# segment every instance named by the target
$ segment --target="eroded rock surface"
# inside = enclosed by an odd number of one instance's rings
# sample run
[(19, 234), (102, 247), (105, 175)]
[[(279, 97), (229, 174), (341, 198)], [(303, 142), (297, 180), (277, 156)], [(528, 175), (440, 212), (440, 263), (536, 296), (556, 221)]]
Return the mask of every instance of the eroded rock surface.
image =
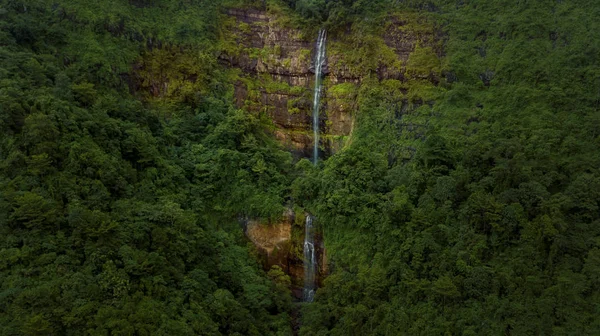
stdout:
[[(298, 299), (302, 299), (302, 289), (304, 282), (304, 266), (302, 252), (303, 246), (303, 229), (299, 223), (305, 223), (301, 218), (297, 218), (291, 209), (288, 209), (281, 219), (275, 222), (267, 222), (255, 220), (246, 221), (245, 230), (247, 236), (255, 246), (259, 254), (263, 267), (266, 271), (270, 270), (273, 266), (279, 266), (284, 272), (290, 276), (291, 282), (291, 292)], [(317, 261), (317, 268), (316, 281), (320, 286), (328, 271), (326, 253), (321, 235), (317, 233), (315, 236), (315, 242)], [(293, 236), (294, 225), (296, 225), (297, 235)]]
[[(234, 100), (237, 106), (253, 113), (266, 113), (273, 121), (276, 128), (273, 135), (298, 157), (311, 157), (313, 144), (312, 127), (312, 92), (314, 81), (313, 57), (315, 50), (315, 36), (306, 36), (302, 31), (286, 27), (278, 17), (265, 11), (254, 9), (231, 9), (227, 13), (222, 35), (221, 61), (231, 68), (239, 69), (239, 78), (235, 84)], [(328, 45), (326, 74), (324, 80), (320, 121), (321, 141), (319, 145), (324, 156), (329, 155), (342, 147), (354, 128), (354, 112), (358, 109), (355, 98), (362, 79), (367, 72), (360, 57), (348, 56), (346, 51), (356, 47), (346, 37), (332, 36)], [(363, 42), (362, 48), (375, 54), (364, 56), (378, 62), (371, 71), (381, 80), (388, 79), (406, 80), (410, 54), (419, 46), (432, 46), (435, 40), (431, 30), (416, 30), (409, 25), (410, 21), (391, 16), (380, 36), (369, 45)], [(424, 78), (436, 79), (425, 73)]]

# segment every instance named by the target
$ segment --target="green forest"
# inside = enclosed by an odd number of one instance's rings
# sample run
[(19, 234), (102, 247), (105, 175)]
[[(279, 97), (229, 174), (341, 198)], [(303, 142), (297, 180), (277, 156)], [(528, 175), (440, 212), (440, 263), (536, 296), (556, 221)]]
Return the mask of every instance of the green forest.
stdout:
[[(0, 0), (0, 335), (532, 335), (600, 335), (600, 2), (587, 0)], [(309, 157), (297, 157), (276, 140), (273, 122), (266, 113), (249, 112), (233, 103), (240, 70), (225, 65), (219, 55), (232, 47), (226, 31), (227, 11), (252, 9), (276, 16), (280, 25), (301, 31), (313, 43), (319, 28), (327, 29), (331, 51), (360, 85), (338, 85), (328, 93), (343, 95), (352, 92), (353, 128), (344, 146), (313, 166)], [(247, 217), (276, 221), (289, 206), (314, 215), (329, 258), (329, 273), (310, 304), (298, 302), (290, 293), (290, 277), (277, 268), (265, 271), (241, 224)], [(435, 36), (434, 43), (417, 43), (407, 62), (399, 64), (380, 38), (393, 17), (405, 18), (405, 34)], [(380, 78), (381, 64), (404, 69), (401, 79)]]

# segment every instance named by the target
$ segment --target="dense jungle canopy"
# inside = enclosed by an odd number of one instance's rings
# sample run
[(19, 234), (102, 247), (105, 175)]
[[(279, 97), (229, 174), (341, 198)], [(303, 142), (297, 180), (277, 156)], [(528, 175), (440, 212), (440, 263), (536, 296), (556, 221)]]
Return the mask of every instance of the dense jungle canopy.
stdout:
[[(600, 3), (593, 0), (209, 0), (0, 0), (0, 335), (342, 335), (600, 335)], [(344, 66), (361, 85), (338, 85), (332, 94), (353, 90), (353, 128), (344, 145), (314, 167), (308, 159), (292, 155), (275, 139), (273, 122), (266, 113), (251, 113), (234, 102), (234, 85), (241, 74), (222, 62), (223, 50), (234, 48), (227, 44), (227, 10), (251, 8), (276, 16), (280, 25), (304, 32), (312, 41), (319, 26), (327, 29), (332, 41), (332, 55), (348, 61)], [(243, 218), (276, 219), (290, 206), (315, 215), (328, 252), (330, 273), (311, 304), (293, 303), (288, 276), (278, 269), (263, 271), (240, 223)], [(382, 79), (377, 69), (390, 58), (380, 37), (393, 14), (406, 16), (405, 33), (419, 36), (429, 26), (435, 46), (418, 45), (403, 65), (403, 79)]]

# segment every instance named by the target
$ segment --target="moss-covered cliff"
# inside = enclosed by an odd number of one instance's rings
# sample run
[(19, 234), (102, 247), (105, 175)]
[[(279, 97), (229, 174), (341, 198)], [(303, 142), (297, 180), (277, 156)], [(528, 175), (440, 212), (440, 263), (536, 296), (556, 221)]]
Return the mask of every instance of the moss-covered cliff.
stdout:
[[(284, 14), (275, 10), (249, 8), (251, 9), (230, 9), (224, 14), (221, 30), (221, 51), (219, 59), (232, 70), (235, 88), (234, 99), (236, 105), (251, 113), (267, 115), (273, 122), (275, 137), (298, 157), (310, 157), (313, 143), (312, 134), (312, 100), (314, 81), (313, 61), (315, 50), (316, 32), (314, 28), (293, 26)], [(357, 95), (367, 78), (375, 78), (379, 81), (387, 81), (402, 91), (403, 95), (399, 99), (406, 105), (409, 101), (421, 103), (424, 98), (413, 92), (411, 82), (416, 81), (425, 86), (438, 85), (441, 75), (441, 42), (432, 24), (414, 15), (393, 14), (383, 20), (380, 28), (364, 33), (357, 27), (330, 32), (327, 47), (327, 57), (320, 120), (320, 147), (325, 157), (341, 149), (351, 136), (357, 108)]]
[[(432, 23), (414, 14), (395, 13), (385, 17), (379, 28), (364, 32), (357, 26), (330, 32), (327, 48), (327, 56), (320, 119), (320, 146), (323, 157), (327, 157), (342, 149), (351, 140), (358, 107), (359, 92), (371, 89), (380, 85), (392, 89), (391, 98), (397, 106), (396, 118), (400, 118), (424, 104), (433, 104), (433, 98), (426, 92), (438, 86), (442, 78), (442, 40)], [(315, 50), (316, 29), (292, 25), (286, 14), (273, 10), (250, 8), (231, 8), (224, 13), (220, 30), (220, 62), (231, 70), (235, 105), (251, 114), (264, 115), (273, 123), (273, 136), (298, 158), (311, 158), (313, 145), (312, 122), (312, 99), (315, 76), (313, 66)], [(302, 230), (297, 230), (294, 240), (292, 236), (293, 220), (284, 218), (270, 223), (249, 222), (246, 233), (258, 249), (266, 271), (276, 264), (291, 277), (293, 291), (298, 299), (303, 282), (302, 255)], [(319, 264), (322, 268), (318, 280), (321, 284), (327, 268), (323, 238), (319, 234)], [(304, 220), (295, 223), (299, 229), (303, 227)]]

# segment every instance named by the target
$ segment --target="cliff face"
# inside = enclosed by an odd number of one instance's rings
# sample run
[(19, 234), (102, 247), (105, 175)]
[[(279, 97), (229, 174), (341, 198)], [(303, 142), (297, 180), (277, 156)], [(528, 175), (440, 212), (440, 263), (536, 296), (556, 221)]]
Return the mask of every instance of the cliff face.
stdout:
[(258, 221), (252, 220), (247, 223), (245, 229), (246, 235), (252, 242), (255, 246), (260, 256), (264, 268), (267, 272), (273, 266), (279, 266), (286, 274), (290, 275), (291, 280), (294, 287), (302, 286), (303, 266), (302, 258), (294, 254), (292, 235), (292, 229), (295, 215), (291, 212), (286, 212), (280, 220), (274, 223), (265, 223)]
[[(311, 157), (313, 142), (312, 129), (312, 103), (314, 80), (313, 58), (316, 36), (306, 36), (302, 31), (286, 27), (278, 17), (265, 11), (253, 9), (233, 9), (228, 11), (222, 28), (220, 60), (230, 68), (238, 70), (235, 85), (234, 100), (236, 105), (252, 113), (264, 113), (271, 118), (275, 126), (274, 135), (297, 157)], [(364, 78), (368, 76), (376, 76), (379, 80), (392, 79), (404, 81), (413, 74), (410, 64), (410, 56), (418, 47), (433, 45), (433, 29), (414, 29), (411, 21), (398, 18), (389, 18), (381, 34), (368, 41), (354, 41), (351, 32), (346, 36), (330, 36), (327, 46), (327, 64), (324, 79), (320, 118), (321, 143), (319, 144), (322, 155), (328, 156), (343, 146), (353, 129), (357, 93)], [(435, 76), (428, 73), (418, 75), (436, 82)]]
[[(293, 211), (288, 210), (279, 221), (268, 223), (252, 220), (248, 221), (245, 226), (245, 231), (246, 235), (255, 246), (259, 254), (263, 267), (266, 271), (270, 270), (272, 266), (279, 266), (284, 272), (290, 276), (291, 282), (291, 292), (298, 299), (302, 299), (302, 290), (304, 283), (304, 265), (303, 261), (304, 215), (297, 218)], [(315, 243), (318, 267), (316, 277), (317, 282), (319, 285), (328, 273), (326, 254), (321, 234), (315, 234)]]
[[(300, 157), (310, 157), (312, 145), (312, 91), (314, 83), (314, 71), (312, 67), (313, 41), (297, 30), (285, 28), (278, 23), (275, 17), (269, 15), (265, 12), (256, 10), (230, 10), (226, 34), (230, 36), (224, 38), (229, 43), (220, 58), (230, 66), (241, 70), (240, 78), (235, 84), (234, 100), (237, 106), (254, 113), (266, 113), (273, 121), (276, 127), (275, 135), (287, 148)], [(327, 116), (324, 112), (321, 121), (321, 129), (325, 130)], [(348, 124), (338, 135), (347, 135), (351, 130)], [(347, 123), (347, 121), (336, 117), (336, 124)]]

